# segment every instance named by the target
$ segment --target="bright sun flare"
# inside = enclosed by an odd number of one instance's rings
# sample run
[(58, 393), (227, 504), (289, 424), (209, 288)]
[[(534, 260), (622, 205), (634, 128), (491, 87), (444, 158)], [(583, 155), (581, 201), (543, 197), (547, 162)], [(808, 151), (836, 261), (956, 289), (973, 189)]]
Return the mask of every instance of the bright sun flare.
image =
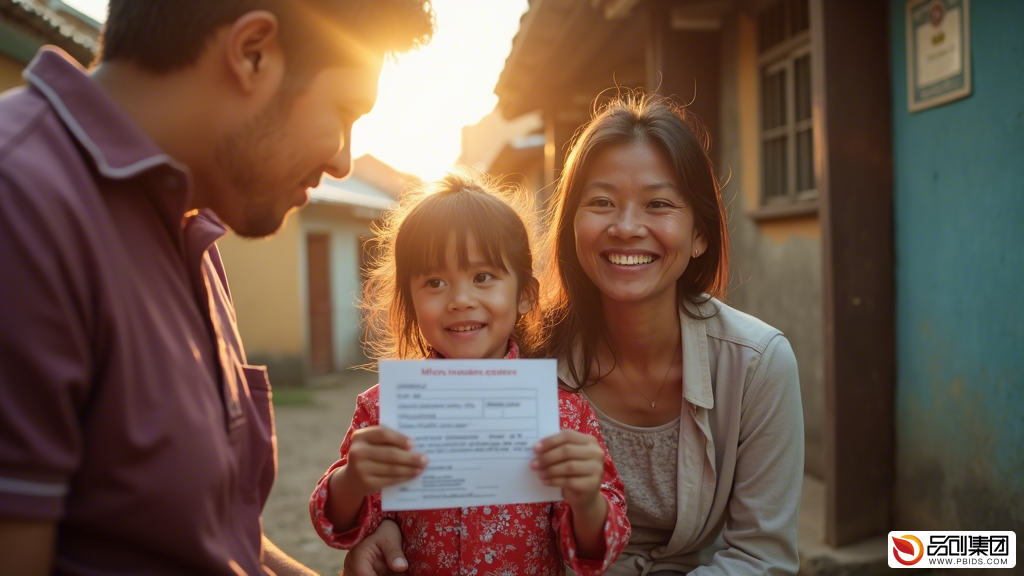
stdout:
[[(416, 52), (399, 56), (397, 61), (386, 65), (380, 80), (380, 95), (373, 112), (356, 123), (353, 132), (353, 157), (369, 153), (398, 169), (428, 179), (435, 179), (451, 167), (461, 152), (461, 127), (473, 124), (493, 109), (497, 101), (493, 90), (508, 54), (522, 14), (527, 9), (527, 0), (432, 0), (437, 16), (437, 31), (431, 44)], [(105, 18), (106, 0), (64, 0), (67, 4), (98, 20)]]

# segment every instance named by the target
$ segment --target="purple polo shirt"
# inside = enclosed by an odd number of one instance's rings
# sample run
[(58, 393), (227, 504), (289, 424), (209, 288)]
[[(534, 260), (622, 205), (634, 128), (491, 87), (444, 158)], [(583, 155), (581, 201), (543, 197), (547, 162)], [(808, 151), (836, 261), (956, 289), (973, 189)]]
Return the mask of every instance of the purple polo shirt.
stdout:
[(58, 525), (55, 574), (263, 574), (260, 515), (274, 478), (276, 463), (269, 387), (264, 368), (247, 366), (215, 241), (226, 232), (214, 214), (205, 212), (182, 219), (191, 194), (189, 173), (138, 130), (71, 59), (57, 50), (43, 49), (23, 73), (29, 85), (0, 95), (0, 502), (0, 517), (54, 520)]

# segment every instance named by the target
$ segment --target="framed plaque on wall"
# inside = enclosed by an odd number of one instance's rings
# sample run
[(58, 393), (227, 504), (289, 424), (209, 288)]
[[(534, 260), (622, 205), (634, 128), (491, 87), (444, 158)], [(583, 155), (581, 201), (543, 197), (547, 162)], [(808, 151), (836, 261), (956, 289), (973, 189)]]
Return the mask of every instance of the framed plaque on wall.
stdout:
[(906, 32), (908, 88), (908, 107), (910, 112), (915, 112), (965, 97), (971, 93), (970, 40), (969, 29), (969, 0), (911, 0), (906, 5)]

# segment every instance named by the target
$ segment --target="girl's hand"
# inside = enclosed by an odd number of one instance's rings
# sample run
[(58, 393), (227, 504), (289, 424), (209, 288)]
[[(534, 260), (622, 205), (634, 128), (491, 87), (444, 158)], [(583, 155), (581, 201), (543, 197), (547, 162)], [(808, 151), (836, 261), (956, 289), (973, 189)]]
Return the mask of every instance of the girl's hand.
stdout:
[(564, 501), (578, 514), (604, 508), (604, 499), (600, 493), (601, 483), (603, 478), (605, 453), (594, 436), (572, 430), (564, 429), (558, 433), (539, 441), (534, 448), (538, 455), (529, 465), (538, 472), (545, 485), (561, 487)]
[(412, 443), (409, 438), (398, 432), (383, 426), (372, 426), (353, 432), (348, 462), (336, 471), (334, 475), (341, 475), (337, 479), (337, 487), (351, 495), (361, 498), (379, 491), (385, 487), (411, 480), (422, 473), (429, 461), (425, 455), (411, 452)]

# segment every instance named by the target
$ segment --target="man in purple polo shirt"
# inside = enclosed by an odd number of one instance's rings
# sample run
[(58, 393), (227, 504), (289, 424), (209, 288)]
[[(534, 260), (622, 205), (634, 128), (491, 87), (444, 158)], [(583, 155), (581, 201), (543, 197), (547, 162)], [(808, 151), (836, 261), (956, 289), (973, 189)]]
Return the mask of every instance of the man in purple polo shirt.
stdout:
[(277, 231), (289, 211), (304, 204), (324, 173), (343, 178), (350, 172), (349, 136), (352, 123), (374, 105), (382, 59), (427, 41), (432, 31), (431, 8), (426, 0), (111, 0), (100, 65), (89, 75), (57, 50), (43, 49), (25, 71), (27, 86), (0, 96), (0, 434), (0, 571), (4, 574), (187, 574), (246, 575), (311, 573), (272, 546), (262, 534), (261, 512), (275, 475), (274, 431), (265, 369), (248, 365), (237, 330), (227, 282), (214, 242), (229, 228), (242, 236), (261, 237)]

